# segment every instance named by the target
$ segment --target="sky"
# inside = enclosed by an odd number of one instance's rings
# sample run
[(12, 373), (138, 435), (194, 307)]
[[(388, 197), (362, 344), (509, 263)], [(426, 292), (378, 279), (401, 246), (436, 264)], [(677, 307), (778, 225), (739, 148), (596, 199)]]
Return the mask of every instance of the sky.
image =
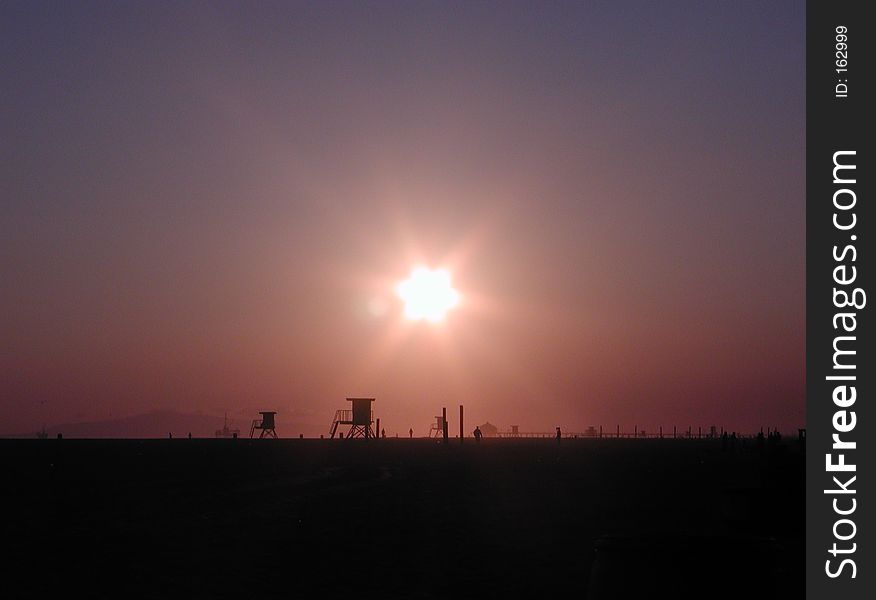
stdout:
[[(0, 3), (0, 279), (0, 433), (33, 432), (44, 424), (115, 419), (157, 410), (228, 416), (246, 423), (259, 410), (276, 410), (308, 435), (327, 433), (335, 410), (350, 396), (376, 397), (375, 409), (388, 433), (426, 430), (444, 405), (453, 416), (464, 403), (467, 423), (519, 424), (521, 431), (582, 430), (589, 425), (654, 430), (658, 427), (796, 428), (804, 423), (804, 2), (610, 2), (181, 2)], [(417, 266), (448, 269), (461, 302), (439, 323), (407, 320), (394, 287)]]

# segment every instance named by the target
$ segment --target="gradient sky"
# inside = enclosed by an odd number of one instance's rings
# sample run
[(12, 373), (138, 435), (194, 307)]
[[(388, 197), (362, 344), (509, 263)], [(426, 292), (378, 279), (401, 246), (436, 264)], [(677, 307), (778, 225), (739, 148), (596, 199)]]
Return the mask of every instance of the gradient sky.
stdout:
[[(0, 433), (34, 431), (44, 423), (113, 418), (159, 409), (248, 417), (271, 408), (321, 434), (346, 396), (371, 395), (387, 432), (424, 432), (442, 406), (466, 405), (468, 423), (520, 424), (521, 430), (582, 429), (589, 425), (656, 426), (797, 427), (804, 420), (804, 2), (605, 2), (576, 3), (323, 2), (183, 3), (5, 2), (0, 5), (0, 249), (2, 349), (0, 356)], [(464, 302), (439, 325), (404, 321), (392, 287), (418, 264), (449, 268)]]

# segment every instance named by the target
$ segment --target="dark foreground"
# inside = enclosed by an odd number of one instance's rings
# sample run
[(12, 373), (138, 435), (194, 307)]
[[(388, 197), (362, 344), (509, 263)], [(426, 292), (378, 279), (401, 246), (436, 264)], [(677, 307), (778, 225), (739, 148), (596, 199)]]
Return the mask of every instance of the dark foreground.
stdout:
[(3, 544), (13, 555), (3, 566), (4, 597), (91, 597), (140, 598), (372, 596), (414, 598), (512, 598), (711, 597), (794, 598), (803, 596), (803, 454), (795, 442), (759, 450), (754, 443), (730, 452), (715, 440), (543, 440), (453, 441), (446, 447), (428, 440), (174, 440), (110, 441), (60, 440), (0, 441), (0, 465), (8, 507), (3, 516)]

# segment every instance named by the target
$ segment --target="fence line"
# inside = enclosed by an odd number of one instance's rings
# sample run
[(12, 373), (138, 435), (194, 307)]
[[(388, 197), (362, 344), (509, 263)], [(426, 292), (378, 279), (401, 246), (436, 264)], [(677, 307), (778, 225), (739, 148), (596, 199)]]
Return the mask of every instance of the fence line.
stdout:
[[(731, 432), (723, 429), (715, 431), (689, 428), (684, 430), (677, 429), (661, 431), (624, 431), (619, 428), (609, 430), (599, 430), (579, 432), (561, 432), (561, 438), (619, 439), (721, 439), (725, 432), (728, 437), (735, 433), (737, 439), (755, 439), (760, 435), (765, 435), (774, 430), (770, 428), (766, 432), (750, 433)], [(494, 437), (501, 438), (556, 438), (556, 432), (534, 432), (512, 431), (501, 431), (496, 433)]]

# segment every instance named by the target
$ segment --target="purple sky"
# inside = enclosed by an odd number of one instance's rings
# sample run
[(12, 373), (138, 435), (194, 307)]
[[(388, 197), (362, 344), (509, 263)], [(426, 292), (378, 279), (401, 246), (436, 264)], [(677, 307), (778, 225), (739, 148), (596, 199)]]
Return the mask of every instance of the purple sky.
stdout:
[[(346, 396), (371, 395), (388, 432), (424, 431), (442, 406), (465, 404), (469, 423), (520, 424), (521, 430), (582, 429), (589, 425), (656, 426), (796, 427), (803, 424), (804, 142), (804, 2), (370, 3), (7, 3), (0, 4), (0, 199), (2, 203), (0, 433), (36, 430), (44, 423), (113, 418), (160, 409), (251, 417), (269, 408), (322, 433)], [(464, 302), (439, 324), (405, 322), (392, 287), (418, 264), (449, 268)]]

